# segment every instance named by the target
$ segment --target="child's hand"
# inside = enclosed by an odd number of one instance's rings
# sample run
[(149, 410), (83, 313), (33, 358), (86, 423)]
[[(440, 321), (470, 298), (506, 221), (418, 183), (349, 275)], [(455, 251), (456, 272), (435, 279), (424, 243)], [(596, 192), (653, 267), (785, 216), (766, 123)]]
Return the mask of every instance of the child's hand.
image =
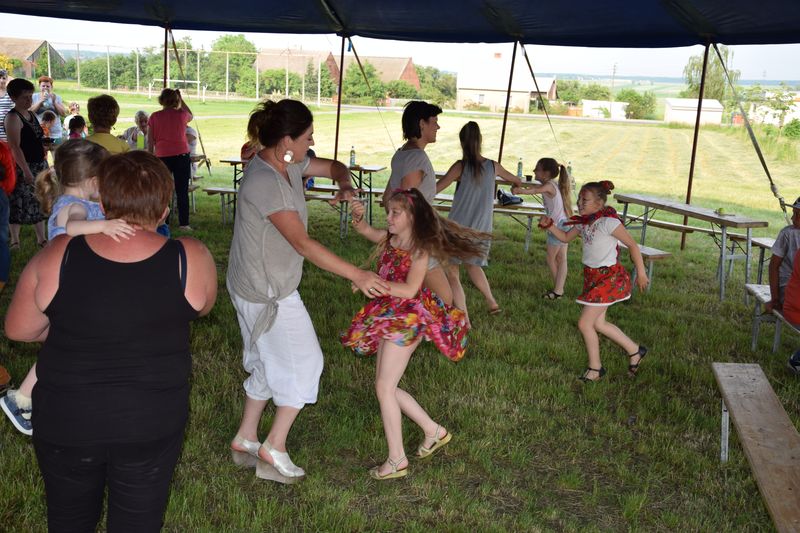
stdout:
[(640, 291), (646, 290), (648, 286), (650, 281), (645, 271), (640, 271), (642, 272), (637, 272), (636, 284)]
[(520, 186), (513, 186), (511, 189), (511, 193), (515, 195), (522, 194), (526, 194), (528, 191), (526, 187)]
[(120, 242), (120, 237), (128, 239), (130, 235), (135, 234), (135, 228), (121, 219), (113, 219), (111, 220), (106, 220), (103, 226), (102, 233), (110, 237), (116, 242)]
[(350, 205), (352, 216), (352, 221), (354, 226), (358, 226), (364, 221), (364, 217), (366, 210), (364, 205), (362, 201), (354, 198), (350, 201)]
[(554, 221), (553, 219), (547, 216), (543, 216), (539, 218), (538, 227), (545, 230), (553, 225)]

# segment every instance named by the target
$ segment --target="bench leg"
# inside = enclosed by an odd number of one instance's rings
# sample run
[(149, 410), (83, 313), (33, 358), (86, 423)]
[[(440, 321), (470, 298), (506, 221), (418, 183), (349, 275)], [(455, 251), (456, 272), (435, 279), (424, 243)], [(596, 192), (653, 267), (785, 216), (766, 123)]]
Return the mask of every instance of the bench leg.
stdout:
[(721, 450), (720, 457), (721, 463), (726, 463), (728, 459), (729, 424), (729, 415), (727, 407), (723, 398), (721, 405), (722, 410), (721, 423)]
[(524, 247), (524, 252), (527, 253), (529, 249), (532, 227), (532, 218), (530, 215), (528, 218), (526, 235)]
[(775, 332), (774, 338), (773, 342), (772, 353), (777, 353), (780, 343), (780, 339), (782, 330), (782, 321), (776, 317)]
[(652, 284), (653, 276), (654, 262), (652, 259), (648, 261), (648, 281), (649, 279), (648, 285), (646, 289), (649, 293), (650, 288)]
[(761, 318), (760, 316), (761, 312), (761, 308), (760, 304), (757, 299), (754, 307), (752, 323), (751, 342), (751, 351), (756, 351), (757, 343), (760, 331)]
[(765, 248), (761, 247), (759, 249), (759, 255), (758, 272), (757, 283), (762, 285), (763, 273), (763, 269), (765, 257)]

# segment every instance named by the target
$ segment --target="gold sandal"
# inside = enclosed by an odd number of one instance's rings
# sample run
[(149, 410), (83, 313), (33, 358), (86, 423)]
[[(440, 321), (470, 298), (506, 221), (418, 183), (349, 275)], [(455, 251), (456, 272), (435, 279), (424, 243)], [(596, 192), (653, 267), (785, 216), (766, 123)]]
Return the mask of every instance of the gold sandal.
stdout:
[(391, 471), (383, 476), (379, 473), (382, 465), (379, 465), (369, 470), (369, 474), (372, 479), (379, 480), (386, 480), (399, 478), (407, 476), (408, 471), (408, 467), (402, 469), (398, 469), (399, 464), (407, 457), (405, 455), (394, 462), (391, 458), (387, 458), (387, 462), (391, 467)]
[(438, 436), (440, 427), (442, 426), (438, 425), (433, 436), (426, 435), (426, 439), (431, 439), (435, 442), (429, 447), (425, 447), (424, 442), (419, 447), (417, 453), (417, 458), (425, 458), (431, 456), (434, 452), (448, 443), (449, 443), (452, 438), (452, 434), (446, 430), (446, 434), (440, 438)]

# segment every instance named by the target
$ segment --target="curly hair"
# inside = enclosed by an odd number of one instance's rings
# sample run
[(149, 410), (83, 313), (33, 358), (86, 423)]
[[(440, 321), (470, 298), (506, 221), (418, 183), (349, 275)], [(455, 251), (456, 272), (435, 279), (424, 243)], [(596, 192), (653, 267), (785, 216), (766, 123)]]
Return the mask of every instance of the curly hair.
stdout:
[[(463, 226), (440, 216), (426, 200), (418, 189), (396, 189), (390, 195), (386, 203), (387, 207), (392, 204), (396, 204), (411, 215), (412, 221), (412, 247), (411, 252), (425, 252), (442, 263), (448, 262), (450, 258), (466, 259), (483, 256), (486, 252), (486, 248), (481, 241), (493, 238), (491, 234), (477, 231)], [(391, 236), (387, 230), (387, 235), (378, 245), (370, 260), (372, 260), (385, 249)]]

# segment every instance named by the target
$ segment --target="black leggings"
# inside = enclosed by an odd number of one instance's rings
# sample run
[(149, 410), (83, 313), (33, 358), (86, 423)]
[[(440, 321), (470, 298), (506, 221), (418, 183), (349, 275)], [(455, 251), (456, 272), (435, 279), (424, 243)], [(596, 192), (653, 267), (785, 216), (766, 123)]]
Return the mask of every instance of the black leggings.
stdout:
[(191, 166), (190, 153), (160, 158), (164, 163), (172, 174), (174, 179), (179, 222), (180, 226), (189, 226), (189, 209), (190, 209), (188, 188), (191, 180)]
[(62, 446), (41, 441), (34, 434), (33, 442), (40, 470), (44, 479), (47, 507), (48, 531), (53, 532), (94, 532), (101, 516), (105, 488), (108, 487), (107, 531), (112, 532), (158, 532), (161, 528), (169, 494), (169, 487), (181, 449), (184, 435), (182, 431), (169, 437), (144, 443), (82, 446)]

